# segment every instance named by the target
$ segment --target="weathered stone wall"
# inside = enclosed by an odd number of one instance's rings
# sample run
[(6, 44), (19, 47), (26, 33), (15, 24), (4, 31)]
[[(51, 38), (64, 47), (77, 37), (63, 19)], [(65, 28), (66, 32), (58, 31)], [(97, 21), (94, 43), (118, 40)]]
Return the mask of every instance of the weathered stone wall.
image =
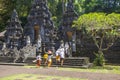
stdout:
[[(120, 42), (115, 43), (109, 50), (108, 50), (104, 52), (105, 59), (107, 63), (118, 64), (120, 64)], [(88, 57), (89, 57), (91, 62), (93, 61), (95, 57), (94, 52), (98, 50), (97, 49), (94, 45), (85, 44), (87, 45), (81, 47), (80, 45), (77, 45), (77, 53), (73, 55), (75, 56)]]
[(120, 51), (107, 51), (109, 52), (105, 53), (106, 62), (109, 63), (120, 64)]
[(3, 44), (1, 42), (0, 45), (0, 51), (2, 48)]
[[(81, 29), (81, 31), (79, 30), (75, 32), (77, 33), (77, 35), (76, 39), (77, 37), (77, 45), (76, 43), (77, 48), (77, 52), (72, 55), (74, 56), (85, 57), (89, 57), (90, 58), (90, 62), (92, 62), (93, 61), (95, 57), (94, 52), (97, 52), (97, 47), (92, 43), (94, 43), (91, 38), (90, 38), (84, 34), (83, 33)], [(105, 51), (104, 54), (105, 58), (107, 63), (111, 63), (114, 64), (112, 63), (119, 64), (120, 64), (120, 37), (114, 44), (111, 48), (108, 49), (110, 50)]]

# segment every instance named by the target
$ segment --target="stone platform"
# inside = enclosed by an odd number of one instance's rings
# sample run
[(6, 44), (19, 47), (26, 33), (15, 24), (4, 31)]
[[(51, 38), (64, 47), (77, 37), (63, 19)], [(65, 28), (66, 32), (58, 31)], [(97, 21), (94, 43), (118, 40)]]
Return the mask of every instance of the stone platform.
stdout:
[[(93, 64), (89, 63), (89, 58), (87, 57), (68, 57), (70, 58), (65, 58), (64, 63), (62, 67), (73, 67), (80, 68), (81, 67), (86, 68), (91, 67), (91, 65)], [(37, 63), (33, 62), (36, 58), (30, 57), (27, 59), (25, 63), (18, 63), (20, 62), (14, 63), (12, 61), (13, 59), (9, 57), (0, 57), (0, 64), (3, 65), (12, 65), (19, 66), (30, 65), (34, 65)], [(56, 61), (54, 56), (52, 59), (53, 63), (52, 61), (52, 66), (55, 67), (57, 66), (60, 67), (60, 63), (58, 64), (56, 64)], [(44, 62), (42, 60), (42, 66)]]

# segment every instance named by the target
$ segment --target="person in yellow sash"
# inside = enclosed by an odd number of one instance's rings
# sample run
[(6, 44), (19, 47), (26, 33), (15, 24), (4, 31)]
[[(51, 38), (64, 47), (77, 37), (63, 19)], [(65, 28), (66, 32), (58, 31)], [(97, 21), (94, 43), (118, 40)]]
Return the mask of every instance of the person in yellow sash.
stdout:
[(45, 52), (44, 57), (43, 55), (44, 60), (44, 64), (46, 67), (46, 64), (49, 68), (51, 66), (52, 62), (52, 56), (53, 52), (51, 50), (47, 50), (49, 51)]
[(56, 63), (57, 65), (60, 61), (60, 54), (59, 56), (60, 52), (60, 50), (59, 48), (56, 52)]
[(48, 57), (47, 61), (48, 63), (48, 67), (50, 67), (52, 63), (52, 56), (53, 52), (50, 50), (48, 50)]
[(44, 66), (46, 66), (48, 57), (48, 53), (46, 51), (43, 56), (44, 62)]

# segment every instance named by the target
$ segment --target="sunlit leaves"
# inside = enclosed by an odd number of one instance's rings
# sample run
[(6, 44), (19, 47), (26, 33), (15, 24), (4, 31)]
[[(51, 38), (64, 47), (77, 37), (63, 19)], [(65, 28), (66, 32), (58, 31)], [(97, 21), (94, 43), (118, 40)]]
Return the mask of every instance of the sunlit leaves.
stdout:
[(76, 28), (80, 29), (81, 27), (85, 27), (88, 29), (86, 30), (90, 30), (97, 29), (95, 30), (104, 29), (111, 29), (117, 27), (115, 26), (120, 26), (120, 14), (112, 13), (113, 14), (108, 14), (108, 15), (104, 13), (88, 13), (90, 14), (85, 14), (79, 17), (77, 21), (75, 21), (75, 25), (79, 26)]
[[(82, 29), (84, 27), (93, 39), (95, 44), (98, 48), (100, 50), (102, 50), (104, 41), (107, 40), (108, 45), (109, 44), (113, 43), (119, 36), (120, 32), (119, 34), (118, 30), (120, 26), (120, 14), (113, 13), (109, 14), (103, 13), (88, 13), (90, 14), (85, 14), (79, 17), (77, 21), (75, 21), (73, 27), (76, 27), (78, 29)], [(110, 47), (112, 45), (110, 45), (107, 47), (106, 48)]]
[(85, 0), (83, 8), (84, 6), (85, 10), (85, 13), (94, 12), (101, 12), (110, 13), (115, 12), (119, 13), (120, 11), (120, 0)]

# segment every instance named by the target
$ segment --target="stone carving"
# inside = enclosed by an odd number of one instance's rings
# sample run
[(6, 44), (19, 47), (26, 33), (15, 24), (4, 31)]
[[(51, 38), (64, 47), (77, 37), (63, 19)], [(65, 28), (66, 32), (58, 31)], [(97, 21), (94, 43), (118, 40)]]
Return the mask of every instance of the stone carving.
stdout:
[[(18, 48), (16, 47), (12, 48), (14, 49), (8, 48), (6, 48), (6, 45), (5, 42), (1, 51), (1, 55), (4, 56), (8, 56), (13, 58), (13, 61), (14, 63), (18, 61), (16, 60), (19, 60), (21, 58), (23, 59), (19, 62), (25, 62), (29, 55), (33, 55), (36, 54), (36, 45), (34, 45), (32, 46), (31, 44), (27, 45), (22, 48), (18, 50)], [(35, 57), (35, 56), (34, 55), (34, 57)]]
[(20, 47), (21, 45), (20, 46), (21, 42), (21, 41), (23, 33), (23, 29), (21, 25), (21, 23), (18, 17), (17, 11), (14, 9), (12, 14), (11, 17), (11, 18), (8, 22), (8, 24), (6, 28), (5, 39), (7, 40), (5, 40), (8, 46), (8, 48), (12, 47), (13, 49), (16, 45), (16, 47)]
[(17, 48), (13, 48), (15, 49), (13, 50), (15, 54), (15, 58), (13, 62), (15, 62), (20, 58), (22, 58), (22, 61), (20, 62), (25, 62), (29, 55), (37, 53), (36, 52), (36, 46), (35, 45), (31, 46), (33, 45), (28, 45), (19, 50)]
[(66, 42), (65, 45), (65, 54), (68, 58), (69, 57), (72, 55), (70, 54), (71, 52), (70, 53), (71, 50), (71, 49), (68, 42)]
[(69, 49), (68, 53), (69, 51), (71, 56), (73, 52), (76, 52), (75, 48), (76, 50), (76, 32), (75, 28), (72, 28), (73, 21), (78, 18), (78, 14), (75, 12), (73, 4), (73, 0), (68, 0), (67, 7), (66, 6), (66, 11), (64, 12), (63, 17), (61, 21), (61, 23), (59, 27), (59, 36), (60, 34), (59, 38), (65, 42), (63, 43), (68, 42), (69, 46), (68, 51)]
[(37, 43), (37, 47), (40, 48), (42, 43), (41, 42), (42, 40), (40, 34), (38, 37)]
[(6, 47), (6, 43), (3, 43), (3, 46), (1, 52), (2, 52), (2, 56), (4, 56), (8, 55), (8, 54), (10, 51), (11, 50)]
[(30, 45), (31, 44), (30, 37), (31, 36), (27, 36), (26, 43), (26, 45)]
[(11, 48), (7, 48), (6, 45), (6, 43), (3, 43), (3, 46), (1, 51), (0, 52), (1, 52), (1, 56), (8, 56), (13, 57), (14, 54), (12, 49)]
[(3, 43), (3, 45), (2, 50), (6, 49), (6, 43)]
[[(65, 49), (65, 53), (69, 56), (71, 55), (71, 51), (75, 51), (76, 48), (74, 47), (77, 45), (72, 46), (74, 41), (74, 45), (75, 43), (75, 39), (76, 37), (72, 37), (72, 39), (68, 39), (67, 32), (75, 33), (75, 30), (72, 28), (71, 28), (73, 20), (77, 19), (77, 15), (74, 10), (73, 7), (73, 0), (69, 0), (67, 6), (67, 8), (64, 14), (63, 13), (63, 18), (61, 23), (62, 23), (60, 27), (61, 29), (57, 31), (55, 31), (55, 27), (53, 23), (51, 18), (51, 14), (48, 8), (47, 4), (47, 0), (34, 0), (34, 2), (31, 9), (27, 19), (28, 19), (28, 22), (24, 28), (24, 30), (23, 30), (19, 20), (18, 17), (16, 10), (14, 10), (8, 25), (6, 29), (6, 34), (5, 38), (6, 43), (4, 44), (1, 53), (2, 51), (2, 55), (7, 56), (7, 55), (14, 58), (13, 62), (18, 62), (16, 61), (20, 59), (18, 58), (22, 58), (22, 61), (20, 62), (25, 62), (29, 55), (33, 55), (36, 54), (36, 49), (41, 49), (42, 53), (44, 53), (45, 49), (51, 49), (54, 53), (55, 51), (55, 44), (57, 41), (58, 40), (63, 40), (64, 43), (61, 44), (62, 47), (63, 45)], [(63, 34), (58, 35), (58, 31), (59, 31)], [(75, 34), (71, 35), (73, 36), (73, 35), (75, 36)], [(24, 32), (24, 36), (23, 34)], [(42, 45), (43, 43), (43, 47)]]
[[(55, 27), (51, 18), (52, 17), (48, 7), (47, 4), (47, 0), (34, 0), (30, 11), (27, 19), (28, 21), (27, 25), (24, 27), (24, 32), (25, 34), (30, 36), (31, 42), (36, 43), (37, 41), (37, 44), (45, 43), (45, 46), (46, 44), (48, 48), (51, 47), (51, 44), (53, 40), (53, 36), (55, 35), (52, 35), (54, 31)], [(37, 38), (35, 37), (37, 36), (40, 35), (41, 40), (40, 38), (40, 40)], [(37, 30), (36, 28), (37, 26)], [(39, 44), (38, 46), (40, 46)]]

